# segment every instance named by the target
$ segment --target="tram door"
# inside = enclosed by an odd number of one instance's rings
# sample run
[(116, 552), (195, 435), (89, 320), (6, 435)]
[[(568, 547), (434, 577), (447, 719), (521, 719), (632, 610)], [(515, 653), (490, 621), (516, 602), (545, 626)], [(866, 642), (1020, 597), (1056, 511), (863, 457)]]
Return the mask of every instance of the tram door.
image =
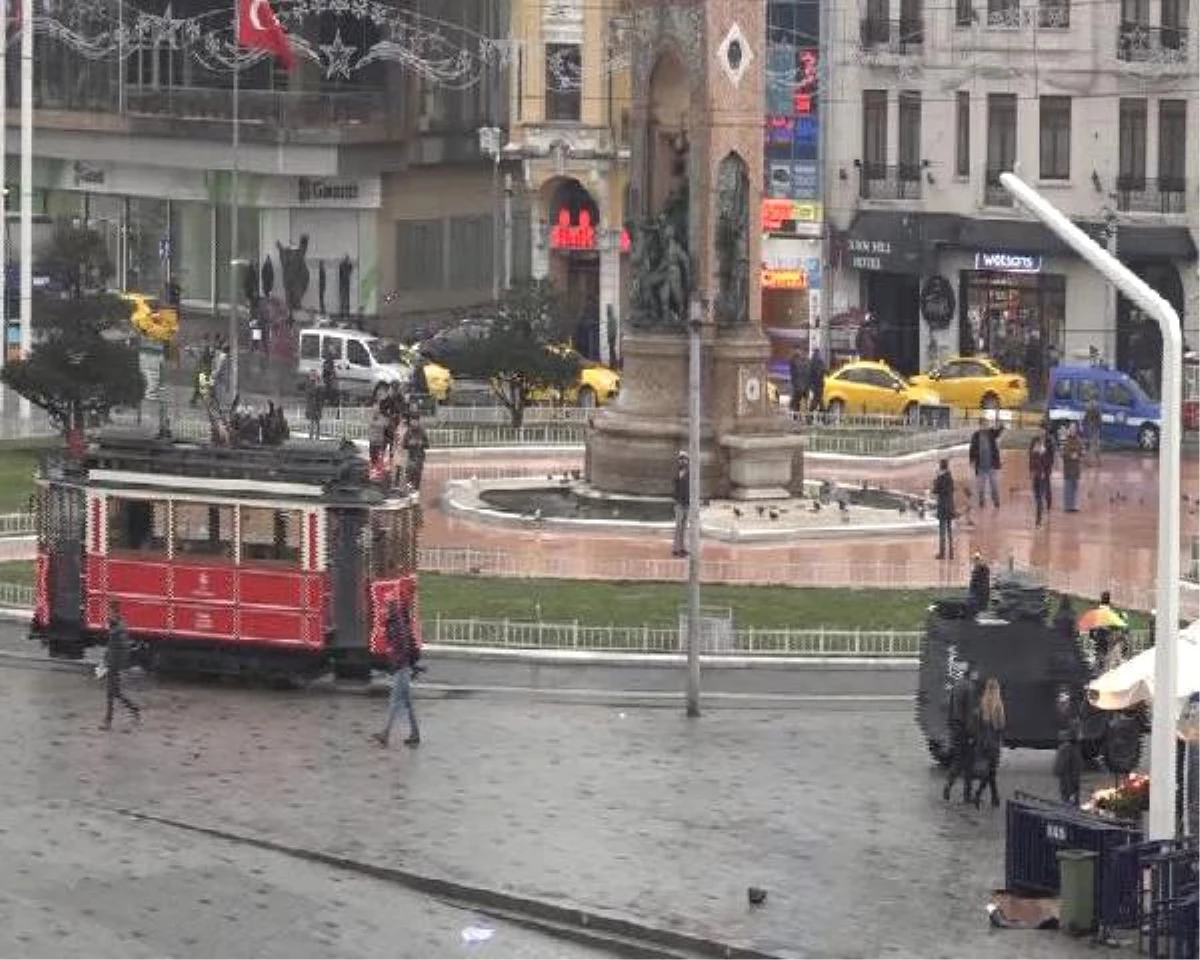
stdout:
[(335, 650), (353, 650), (366, 651), (369, 643), (369, 612), (367, 608), (367, 568), (369, 560), (369, 547), (367, 541), (367, 511), (359, 509), (329, 509), (329, 516), (327, 568), (331, 576), (331, 618), (333, 630), (331, 646)]
[(51, 483), (42, 490), (41, 515), (39, 534), (43, 548), (49, 557), (48, 582), (48, 595), (50, 611), (50, 626), (74, 633), (80, 627), (83, 609), (82, 564), (83, 560), (85, 515), (84, 494), (79, 485)]

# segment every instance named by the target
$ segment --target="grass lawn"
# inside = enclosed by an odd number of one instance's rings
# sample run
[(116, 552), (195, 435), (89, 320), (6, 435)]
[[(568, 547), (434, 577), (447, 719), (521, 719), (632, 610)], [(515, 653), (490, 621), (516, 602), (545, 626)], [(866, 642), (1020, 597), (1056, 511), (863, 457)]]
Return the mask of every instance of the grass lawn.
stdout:
[[(421, 575), (421, 605), (424, 618), (467, 619), (562, 622), (576, 621), (588, 626), (674, 626), (686, 597), (682, 585), (653, 582), (605, 582), (558, 580), (519, 580), (434, 574)], [(833, 629), (922, 630), (929, 602), (945, 590), (913, 590), (752, 587), (705, 586), (702, 599), (705, 606), (732, 608), (737, 626), (770, 629), (822, 627)], [(0, 582), (33, 584), (34, 574), (32, 563), (0, 563)], [(1146, 616), (1134, 613), (1131, 618), (1133, 628), (1145, 628)], [(1076, 609), (1085, 609), (1092, 601), (1079, 601)]]
[(28, 507), (29, 497), (33, 490), (33, 475), (37, 467), (42, 451), (26, 449), (12, 449), (0, 451), (0, 513), (24, 512)]

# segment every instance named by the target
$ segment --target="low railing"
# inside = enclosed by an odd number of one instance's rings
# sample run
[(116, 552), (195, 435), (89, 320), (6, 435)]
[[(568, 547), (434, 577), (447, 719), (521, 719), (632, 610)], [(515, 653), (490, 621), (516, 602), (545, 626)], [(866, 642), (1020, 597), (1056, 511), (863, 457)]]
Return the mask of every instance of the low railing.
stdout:
[(35, 519), (33, 514), (26, 511), (3, 514), (0, 514), (0, 537), (9, 537), (21, 535), (33, 535), (36, 531)]
[(35, 593), (33, 585), (4, 582), (0, 582), (0, 608), (23, 610), (32, 610), (35, 602)]
[[(279, 91), (244, 89), (239, 92), (239, 122), (252, 127), (258, 125), (274, 129), (324, 129), (384, 122), (392, 117), (395, 106), (382, 91), (325, 92)], [(126, 92), (126, 112), (132, 116), (162, 116), (176, 121), (225, 120), (232, 116), (232, 89), (226, 88), (189, 87), (175, 86), (153, 89), (130, 86)]]
[(1141, 212), (1167, 214), (1184, 214), (1186, 210), (1186, 184), (1184, 178), (1169, 178), (1149, 179), (1141, 177), (1118, 177), (1116, 188), (1117, 209), (1122, 212)]
[(860, 188), (860, 198), (871, 200), (913, 200), (920, 199), (922, 195), (921, 169), (917, 165), (886, 165), (870, 163), (863, 163), (859, 168)]
[(1174, 63), (1186, 62), (1189, 54), (1189, 29), (1184, 26), (1152, 26), (1138, 22), (1124, 21), (1119, 24), (1116, 46), (1116, 59), (1127, 62)]

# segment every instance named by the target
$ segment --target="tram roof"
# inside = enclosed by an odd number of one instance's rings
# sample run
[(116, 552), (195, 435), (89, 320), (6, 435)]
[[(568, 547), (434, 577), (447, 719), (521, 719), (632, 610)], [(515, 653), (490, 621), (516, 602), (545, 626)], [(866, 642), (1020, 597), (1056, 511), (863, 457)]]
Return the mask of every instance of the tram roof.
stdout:
[[(388, 493), (369, 480), (366, 464), (353, 444), (324, 441), (288, 441), (277, 447), (228, 447), (162, 438), (146, 432), (108, 429), (100, 432), (86, 450), (82, 465), (90, 472), (125, 472), (193, 479), (201, 488), (205, 480), (238, 481), (257, 483), (294, 484), (322, 488), (339, 500), (382, 501)], [(179, 485), (165, 482), (164, 486), (174, 487)]]

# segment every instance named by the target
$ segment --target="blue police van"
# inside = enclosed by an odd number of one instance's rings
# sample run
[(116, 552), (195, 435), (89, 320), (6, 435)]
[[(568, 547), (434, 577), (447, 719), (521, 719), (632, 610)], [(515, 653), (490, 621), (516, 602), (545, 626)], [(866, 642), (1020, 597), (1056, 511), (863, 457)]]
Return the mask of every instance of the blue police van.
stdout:
[(1150, 453), (1158, 449), (1161, 426), (1161, 404), (1150, 399), (1143, 389), (1127, 374), (1106, 366), (1058, 366), (1051, 369), (1046, 418), (1061, 437), (1071, 422), (1082, 423), (1089, 401), (1094, 397), (1099, 401), (1101, 415), (1101, 443), (1111, 446), (1135, 446)]

